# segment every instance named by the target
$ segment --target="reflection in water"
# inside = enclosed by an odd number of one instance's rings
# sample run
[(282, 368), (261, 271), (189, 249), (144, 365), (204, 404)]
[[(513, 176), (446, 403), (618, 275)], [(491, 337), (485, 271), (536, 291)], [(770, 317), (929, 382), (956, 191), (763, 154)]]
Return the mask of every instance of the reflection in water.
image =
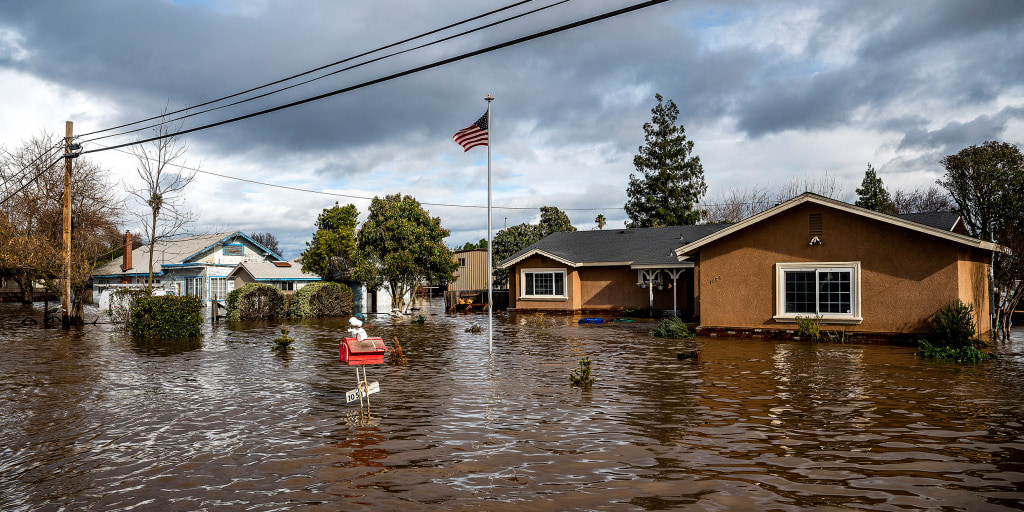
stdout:
[[(102, 324), (67, 333), (5, 321), (26, 311), (0, 308), (0, 510), (216, 510), (667, 510), (830, 510), (1016, 510), (1024, 505), (1024, 331), (992, 347), (1006, 357), (983, 365), (963, 366), (915, 359), (910, 348), (723, 339), (669, 340), (651, 336), (652, 322), (579, 326), (572, 317), (497, 315), (494, 354), (487, 354), (487, 335), (465, 332), (480, 316), (445, 316), (438, 301), (424, 326), (378, 318), (370, 331), (387, 339), (399, 336), (410, 365), (371, 367), (370, 378), (381, 383), (368, 412), (344, 401), (355, 372), (337, 361), (337, 345), (344, 322), (318, 321), (291, 324), (294, 350), (282, 358), (269, 349), (280, 328), (274, 324), (210, 325), (199, 346), (164, 349), (142, 347)], [(591, 390), (570, 387), (568, 373), (584, 355), (593, 358), (596, 382)], [(676, 360), (675, 353), (700, 348), (702, 360)]]

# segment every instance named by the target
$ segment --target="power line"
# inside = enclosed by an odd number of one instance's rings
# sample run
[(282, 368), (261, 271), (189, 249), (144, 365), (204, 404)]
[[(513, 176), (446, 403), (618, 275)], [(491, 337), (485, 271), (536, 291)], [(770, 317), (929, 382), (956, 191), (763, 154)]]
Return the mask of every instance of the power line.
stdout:
[[(369, 197), (307, 189), (264, 182), (217, 173), (174, 163), (167, 164), (185, 170), (214, 176), (222, 178), (264, 186), (307, 193), (311, 193), (353, 199), (371, 201), (377, 197)], [(460, 208), (487, 209), (487, 205), (470, 205), (426, 202), (420, 202), (421, 205)], [(609, 208), (576, 208), (560, 209), (564, 211), (591, 211), (622, 210), (624, 207), (611, 207)], [(510, 207), (494, 206), (493, 209), (514, 210), (536, 210), (540, 207)], [(113, 147), (104, 147), (108, 149), (112, 149), (125, 154), (139, 157), (132, 152)]]
[(518, 2), (436, 29), (393, 43), (335, 62), (243, 91), (172, 112), (113, 127), (86, 133), (81, 136), (86, 136), (127, 127), (145, 122), (156, 120), (169, 115), (175, 115), (196, 108), (216, 103), (278, 84), (338, 65), (421, 38), (507, 10), (534, 0), (523, 0)]
[[(562, 0), (555, 3), (513, 16), (456, 34), (414, 47), (385, 55), (324, 74), (317, 77), (264, 93), (227, 104), (187, 114), (174, 118), (163, 120), (158, 123), (123, 132), (110, 134), (81, 141), (83, 143), (134, 133), (144, 130), (158, 127), (166, 123), (171, 123), (210, 112), (239, 105), (311, 83), (315, 81), (393, 57), (447, 41), (489, 28), (569, 2), (571, 0)], [(191, 109), (187, 108), (177, 111), (179, 113)]]
[(487, 47), (397, 73), (301, 100), (296, 101), (245, 115), (176, 132), (172, 134), (163, 135), (94, 150), (83, 151), (82, 154), (94, 153), (158, 140), (172, 136), (182, 135), (215, 127), (259, 116), (286, 109), (392, 80), (477, 56), (518, 44), (593, 23), (665, 2), (669, 0), (652, 0), (592, 17)]
[(62, 156), (45, 167), (39, 172), (31, 179), (24, 183), (14, 192), (2, 200), (0, 200), (0, 206), (1, 206), (14, 197), (23, 190), (30, 184), (37, 180), (47, 171), (51, 168), (57, 163), (62, 161), (66, 157)]

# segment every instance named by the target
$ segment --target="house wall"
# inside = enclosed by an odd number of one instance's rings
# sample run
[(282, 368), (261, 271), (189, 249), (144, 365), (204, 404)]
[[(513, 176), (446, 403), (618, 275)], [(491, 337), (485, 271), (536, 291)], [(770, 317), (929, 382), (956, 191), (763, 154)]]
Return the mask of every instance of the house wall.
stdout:
[[(573, 312), (587, 310), (591, 311), (633, 309), (647, 309), (650, 301), (649, 291), (637, 285), (638, 271), (627, 266), (597, 267), (570, 267), (545, 257), (537, 255), (520, 262), (510, 271), (510, 291), (509, 306), (520, 311), (532, 310)], [(531, 269), (558, 269), (566, 271), (566, 299), (544, 300), (521, 298), (521, 271)], [(672, 279), (662, 271), (663, 289), (654, 289), (654, 307), (658, 310), (671, 310), (673, 306)], [(678, 283), (677, 308), (684, 312), (689, 301), (685, 274), (679, 277)]]
[(977, 332), (982, 333), (991, 330), (989, 314), (990, 307), (989, 298), (989, 288), (988, 272), (991, 254), (987, 252), (968, 247), (961, 247), (958, 269), (960, 300), (965, 303), (974, 305)]
[[(509, 282), (509, 307), (520, 310), (566, 311), (570, 312), (579, 308), (579, 282), (575, 269), (546, 257), (535, 255), (521, 262), (510, 269)], [(537, 268), (566, 270), (566, 299), (541, 300), (535, 299), (524, 299), (520, 297), (521, 285), (521, 269), (537, 269)]]
[[(982, 297), (984, 266), (976, 254), (971, 261), (961, 261), (964, 251), (960, 244), (817, 204), (802, 204), (701, 248), (699, 256), (699, 312), (702, 326), (711, 327), (792, 329), (796, 324), (775, 322), (776, 262), (836, 262), (859, 261), (861, 266), (860, 295), (862, 324), (847, 327), (853, 331), (884, 332), (920, 332), (929, 330), (929, 318), (944, 302), (960, 297), (970, 297), (977, 301)], [(809, 245), (809, 216), (812, 212), (822, 214), (821, 245)], [(989, 330), (986, 321), (981, 332)]]
[(488, 289), (487, 268), (487, 249), (482, 250), (457, 251), (453, 253), (453, 259), (457, 264), (460, 258), (465, 258), (465, 266), (459, 267), (456, 273), (456, 279), (450, 284), (448, 289), (454, 291), (483, 290)]

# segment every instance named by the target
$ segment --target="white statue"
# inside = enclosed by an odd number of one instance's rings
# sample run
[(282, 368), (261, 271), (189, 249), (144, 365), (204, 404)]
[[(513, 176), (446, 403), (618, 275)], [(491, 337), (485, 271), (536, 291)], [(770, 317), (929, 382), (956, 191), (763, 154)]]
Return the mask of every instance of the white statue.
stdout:
[(349, 321), (350, 327), (347, 331), (360, 342), (364, 341), (367, 337), (367, 332), (362, 328), (365, 317), (361, 314), (356, 314), (355, 316), (351, 317)]

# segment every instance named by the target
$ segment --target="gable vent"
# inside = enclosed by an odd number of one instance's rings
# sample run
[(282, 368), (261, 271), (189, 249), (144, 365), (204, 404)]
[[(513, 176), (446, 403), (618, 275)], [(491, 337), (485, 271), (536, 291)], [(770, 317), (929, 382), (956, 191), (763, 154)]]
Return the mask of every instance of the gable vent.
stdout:
[(813, 237), (814, 236), (822, 236), (822, 213), (809, 213), (809, 235)]

